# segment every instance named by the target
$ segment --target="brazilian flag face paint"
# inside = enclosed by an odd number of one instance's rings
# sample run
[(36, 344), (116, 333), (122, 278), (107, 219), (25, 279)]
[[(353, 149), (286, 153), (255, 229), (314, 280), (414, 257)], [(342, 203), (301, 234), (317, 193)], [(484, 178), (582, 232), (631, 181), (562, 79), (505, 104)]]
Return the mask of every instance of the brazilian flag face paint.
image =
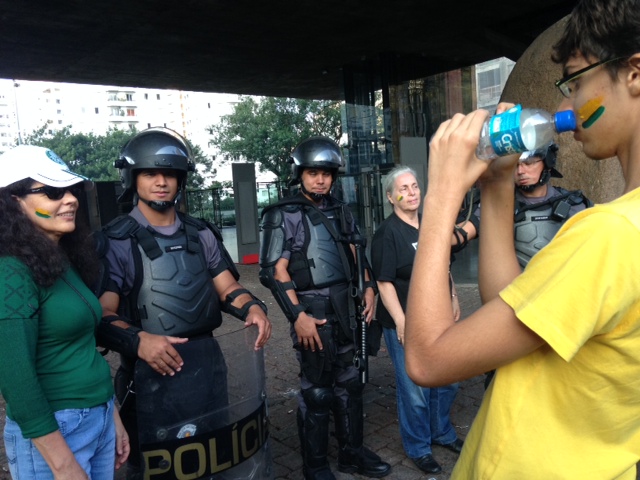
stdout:
[(40, 217), (41, 218), (51, 218), (51, 213), (43, 209), (36, 209), (35, 212), (36, 216)]
[(586, 102), (583, 106), (579, 108), (577, 112), (579, 117), (582, 121), (582, 128), (586, 129), (590, 127), (602, 116), (605, 111), (605, 108), (602, 104), (603, 97), (599, 97), (590, 100)]

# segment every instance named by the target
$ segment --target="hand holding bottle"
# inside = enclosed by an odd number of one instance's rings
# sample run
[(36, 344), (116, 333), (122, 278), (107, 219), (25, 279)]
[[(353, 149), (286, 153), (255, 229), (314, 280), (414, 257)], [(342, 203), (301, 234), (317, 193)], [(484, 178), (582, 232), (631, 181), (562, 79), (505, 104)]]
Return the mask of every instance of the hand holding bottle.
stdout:
[(552, 144), (555, 134), (576, 130), (576, 120), (573, 111), (568, 110), (557, 112), (553, 114), (540, 109), (524, 109), (518, 104), (504, 111), (500, 111), (494, 116), (488, 119), (483, 126), (478, 147), (476, 153), (479, 158), (486, 160), (491, 160), (497, 157), (534, 150)]
[[(490, 162), (478, 158), (476, 154), (480, 132), (489, 117), (489, 112), (482, 110), (477, 110), (467, 115), (457, 114), (451, 119), (442, 123), (432, 138), (430, 144), (429, 167), (429, 189), (441, 188), (444, 195), (463, 195), (481, 176), (483, 181), (489, 182), (507, 179), (506, 181), (513, 182), (513, 169), (520, 154), (499, 157)], [(497, 114), (508, 111), (514, 104), (502, 103), (497, 106)]]
[(490, 114), (485, 110), (477, 110), (466, 115), (457, 114), (440, 125), (430, 142), (428, 185), (427, 193), (438, 191), (437, 196), (443, 199), (451, 197), (461, 200), (466, 192), (489, 167), (489, 162), (481, 160), (475, 155), (481, 128)]
[[(522, 153), (518, 152), (510, 155), (494, 156), (489, 162), (485, 159), (481, 158), (482, 161), (489, 164), (486, 170), (478, 180), (486, 185), (491, 183), (502, 182), (509, 184), (512, 188), (514, 171), (516, 165)], [(513, 109), (515, 105), (511, 103), (503, 102), (496, 107), (496, 115), (500, 115)], [(486, 120), (483, 129), (487, 124)], [(480, 149), (480, 144), (477, 148)]]

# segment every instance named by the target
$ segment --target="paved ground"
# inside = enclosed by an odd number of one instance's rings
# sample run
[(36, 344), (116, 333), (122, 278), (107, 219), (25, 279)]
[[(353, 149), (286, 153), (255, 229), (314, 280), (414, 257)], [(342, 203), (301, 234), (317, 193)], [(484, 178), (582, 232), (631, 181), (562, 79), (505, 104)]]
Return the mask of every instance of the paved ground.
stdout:
[[(288, 332), (288, 323), (271, 297), (270, 292), (260, 285), (257, 278), (258, 269), (256, 265), (245, 266), (239, 265), (242, 283), (268, 304), (274, 328), (272, 338), (265, 349), (265, 357), (270, 421), (271, 449), (273, 457), (275, 477), (281, 479), (302, 479), (302, 462), (300, 457), (295, 414), (296, 410), (295, 392), (298, 388), (298, 365), (294, 357)], [(405, 455), (400, 441), (396, 410), (395, 382), (392, 364), (383, 343), (379, 356), (370, 358), (370, 381), (365, 390), (365, 443), (394, 468), (387, 479), (430, 479), (443, 480), (448, 479), (457, 456), (449, 451), (437, 446), (433, 448), (434, 455), (444, 470), (440, 475), (423, 475)], [(482, 379), (478, 377), (462, 383), (452, 410), (452, 419), (460, 437), (465, 438), (483, 395)], [(480, 304), (476, 284), (458, 284), (458, 290), (464, 317), (475, 310)], [(337, 442), (331, 439), (330, 462), (338, 479), (361, 478), (365, 477), (337, 473), (336, 465)], [(0, 442), (0, 480), (9, 480), (3, 441)], [(4, 403), (0, 400), (0, 440), (4, 423)], [(109, 356), (113, 368), (118, 361)]]

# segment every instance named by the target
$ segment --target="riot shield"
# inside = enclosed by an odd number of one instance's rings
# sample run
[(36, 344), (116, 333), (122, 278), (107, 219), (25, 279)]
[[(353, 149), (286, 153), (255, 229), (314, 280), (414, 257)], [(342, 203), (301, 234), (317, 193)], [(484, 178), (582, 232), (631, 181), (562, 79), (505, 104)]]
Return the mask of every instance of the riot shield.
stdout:
[(184, 360), (183, 368), (173, 376), (163, 376), (155, 372), (143, 360), (136, 363), (135, 373), (140, 451), (145, 480), (202, 479), (273, 479), (273, 470), (268, 441), (268, 427), (263, 349), (257, 352), (253, 349), (257, 336), (257, 327), (251, 327), (216, 336), (190, 341), (186, 344), (174, 345)]

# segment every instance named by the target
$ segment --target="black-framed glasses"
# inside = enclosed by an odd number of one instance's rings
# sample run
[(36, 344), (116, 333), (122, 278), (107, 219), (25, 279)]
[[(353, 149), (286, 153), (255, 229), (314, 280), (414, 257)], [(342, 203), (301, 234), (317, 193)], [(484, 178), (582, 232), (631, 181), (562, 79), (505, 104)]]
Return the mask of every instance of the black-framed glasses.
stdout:
[(612, 59), (599, 61), (575, 72), (560, 79), (555, 82), (555, 85), (560, 91), (564, 97), (569, 98), (571, 97), (572, 91), (571, 84), (579, 77), (583, 75), (589, 71), (595, 68), (606, 64), (612, 62), (620, 60), (627, 57), (617, 57)]
[(84, 187), (83, 183), (79, 183), (66, 187), (56, 187), (45, 185), (45, 186), (29, 189), (25, 191), (24, 195), (42, 193), (46, 195), (49, 199), (54, 200), (58, 200), (62, 199), (67, 191), (71, 193), (75, 197), (79, 199), (84, 191)]

